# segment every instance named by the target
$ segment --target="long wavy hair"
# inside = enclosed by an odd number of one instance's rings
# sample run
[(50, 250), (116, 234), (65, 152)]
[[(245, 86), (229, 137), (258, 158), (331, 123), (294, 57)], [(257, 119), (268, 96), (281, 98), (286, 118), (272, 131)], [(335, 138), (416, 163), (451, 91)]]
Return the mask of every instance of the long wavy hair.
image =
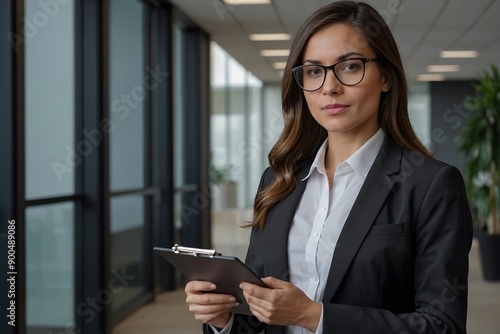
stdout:
[(315, 121), (309, 110), (302, 90), (296, 83), (292, 74), (292, 68), (301, 65), (306, 46), (311, 36), (323, 28), (336, 23), (347, 24), (363, 36), (380, 61), (381, 71), (390, 84), (389, 91), (381, 95), (378, 117), (379, 124), (388, 136), (405, 149), (429, 156), (433, 156), (418, 139), (411, 126), (408, 114), (408, 88), (403, 66), (397, 45), (389, 28), (378, 12), (371, 6), (363, 2), (339, 1), (324, 6), (313, 13), (298, 31), (293, 42), (282, 80), (282, 109), (284, 120), (284, 130), (268, 155), (269, 163), (276, 179), (256, 195), (254, 206), (254, 221), (247, 226), (263, 229), (268, 212), (281, 200), (296, 188), (296, 174), (313, 160), (319, 148), (327, 137), (327, 131)]

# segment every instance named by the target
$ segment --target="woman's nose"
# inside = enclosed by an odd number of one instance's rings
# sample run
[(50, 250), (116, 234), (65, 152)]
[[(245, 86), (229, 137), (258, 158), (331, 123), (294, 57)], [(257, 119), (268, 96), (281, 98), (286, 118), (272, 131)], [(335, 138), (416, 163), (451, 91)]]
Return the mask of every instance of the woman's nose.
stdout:
[(326, 75), (324, 83), (322, 89), (323, 89), (323, 93), (326, 94), (340, 93), (342, 89), (342, 85), (343, 86), (334, 73), (333, 69), (330, 69), (326, 70)]

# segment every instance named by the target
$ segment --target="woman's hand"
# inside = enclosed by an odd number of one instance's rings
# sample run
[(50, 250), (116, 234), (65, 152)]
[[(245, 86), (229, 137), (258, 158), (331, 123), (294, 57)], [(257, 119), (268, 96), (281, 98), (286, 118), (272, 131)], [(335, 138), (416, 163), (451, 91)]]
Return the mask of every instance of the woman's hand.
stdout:
[(269, 288), (265, 288), (249, 283), (241, 283), (241, 288), (253, 314), (262, 322), (269, 324), (273, 324), (286, 326), (295, 325), (309, 330), (315, 332), (319, 324), (322, 311), (322, 305), (309, 299), (305, 293), (291, 283), (277, 279), (273, 277), (269, 277), (262, 279)]
[(222, 294), (208, 293), (216, 288), (214, 283), (202, 281), (191, 281), (186, 284), (185, 291), (187, 296), (186, 301), (189, 307), (189, 311), (194, 315), (195, 319), (218, 328), (225, 328), (231, 317), (230, 309), (238, 304), (233, 296)]

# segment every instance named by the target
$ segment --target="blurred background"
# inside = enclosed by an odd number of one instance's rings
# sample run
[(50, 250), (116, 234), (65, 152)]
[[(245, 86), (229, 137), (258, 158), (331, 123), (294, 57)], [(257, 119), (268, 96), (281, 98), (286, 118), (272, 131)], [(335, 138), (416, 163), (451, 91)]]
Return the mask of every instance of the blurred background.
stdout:
[[(0, 11), (0, 109), (0, 247), (3, 258), (1, 308), (5, 310), (13, 299), (16, 304), (16, 326), (8, 325), (5, 317), (0, 324), (0, 333), (64, 333), (194, 333), (200, 328), (187, 311), (182, 295), (183, 279), (151, 251), (154, 246), (170, 247), (176, 243), (186, 246), (209, 248), (244, 259), (249, 231), (239, 227), (252, 218), (252, 204), (261, 174), (268, 164), (267, 155), (282, 129), (280, 80), (293, 36), (302, 22), (328, 0), (263, 0), (248, 4), (243, 0), (1, 0)], [(410, 90), (410, 117), (417, 135), (439, 159), (464, 169), (466, 161), (458, 150), (456, 139), (470, 115), (463, 102), (466, 95), (476, 95), (472, 84), (493, 65), (500, 65), (500, 0), (366, 0), (380, 12), (394, 33), (407, 72)], [(471, 301), (470, 333), (500, 333), (500, 284), (483, 278), (476, 241), (471, 254)], [(8, 220), (15, 220), (15, 269), (7, 270)], [(16, 272), (15, 298), (8, 297), (7, 272)]]

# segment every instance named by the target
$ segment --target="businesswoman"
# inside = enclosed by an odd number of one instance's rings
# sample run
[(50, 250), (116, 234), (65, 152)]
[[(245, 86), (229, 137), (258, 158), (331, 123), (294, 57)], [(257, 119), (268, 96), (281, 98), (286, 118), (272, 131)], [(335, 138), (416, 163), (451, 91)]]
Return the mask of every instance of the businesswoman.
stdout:
[(466, 333), (468, 254), (472, 241), (471, 217), (461, 174), (456, 168), (435, 160), (414, 134), (409, 120), (407, 106), (407, 85), (398, 49), (389, 28), (374, 8), (362, 2), (338, 1), (319, 9), (304, 24), (296, 35), (283, 76), (282, 101), (285, 124), (283, 132), (269, 155), (270, 167), (263, 174), (255, 201), (251, 238), (245, 263), (267, 283), (267, 289), (243, 281), (241, 287), (255, 317), (246, 317), (228, 312), (235, 304), (231, 296), (209, 293), (213, 288), (211, 282), (192, 281), (186, 285), (187, 301), (190, 311), (202, 322), (206, 333), (343, 333)]

